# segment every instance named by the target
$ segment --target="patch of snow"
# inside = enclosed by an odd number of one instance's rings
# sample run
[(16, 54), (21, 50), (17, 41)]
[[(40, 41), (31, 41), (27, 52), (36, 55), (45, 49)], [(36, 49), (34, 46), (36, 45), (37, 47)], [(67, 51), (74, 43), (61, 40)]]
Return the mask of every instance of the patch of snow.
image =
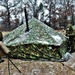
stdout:
[(48, 13), (49, 15), (49, 10), (45, 9), (44, 12), (45, 17)]
[(15, 18), (15, 16), (13, 15), (11, 15), (11, 19), (14, 20)]
[(61, 37), (58, 35), (55, 36), (53, 35), (50, 36), (55, 39), (56, 42), (62, 42), (63, 41)]
[(27, 0), (23, 0), (24, 3), (27, 3), (29, 1)]
[(45, 44), (49, 44), (49, 42), (45, 41), (36, 41), (39, 43)]
[(71, 16), (67, 16), (67, 20), (71, 20)]
[(37, 0), (37, 4), (39, 7), (40, 3), (42, 3), (42, 0)]
[(49, 22), (49, 18), (47, 18), (46, 22)]
[(60, 18), (59, 17), (59, 15), (56, 15), (56, 19)]
[(68, 52), (63, 56), (62, 60), (66, 60), (70, 59), (71, 56), (72, 58), (72, 55)]
[(62, 5), (58, 3), (57, 3), (55, 7), (58, 8), (63, 7), (63, 5)]
[(58, 9), (57, 11), (56, 9), (56, 13), (59, 13)]
[(50, 51), (52, 48), (53, 47), (49, 47)]
[(0, 5), (0, 10), (6, 10), (5, 7), (1, 6)]
[(0, 18), (0, 23), (2, 20), (2, 18)]
[(47, 7), (49, 5), (46, 3), (45, 2), (44, 7)]
[(41, 17), (42, 12), (40, 12), (38, 18), (40, 21)]
[(29, 37), (28, 34), (32, 31), (30, 30), (29, 32), (25, 32), (25, 33), (19, 36), (19, 41), (21, 42), (25, 40)]

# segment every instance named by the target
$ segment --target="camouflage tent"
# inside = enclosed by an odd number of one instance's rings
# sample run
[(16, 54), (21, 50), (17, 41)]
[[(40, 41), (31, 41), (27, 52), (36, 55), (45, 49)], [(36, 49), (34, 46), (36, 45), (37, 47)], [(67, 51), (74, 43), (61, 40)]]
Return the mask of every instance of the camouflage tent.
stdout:
[(22, 44), (37, 43), (45, 44), (50, 45), (62, 45), (60, 44), (64, 41), (62, 40), (65, 40), (64, 36), (54, 31), (54, 30), (43, 23), (34, 18), (33, 19), (29, 21), (29, 25), (30, 31), (29, 32), (25, 32), (26, 27), (25, 23), (24, 25), (22, 25), (9, 33), (9, 34), (5, 36), (3, 40), (4, 44), (8, 46), (13, 45), (11, 46)]
[(52, 57), (56, 58), (56, 55), (58, 59), (59, 58), (59, 54), (53, 53), (55, 51), (56, 53), (56, 50), (52, 50), (51, 45), (58, 46), (60, 46), (61, 45), (64, 40), (65, 42), (65, 37), (61, 34), (56, 32), (51, 28), (46, 25), (38, 20), (34, 18), (30, 20), (29, 23), (29, 30), (30, 28), (29, 32), (25, 32), (26, 28), (26, 24), (24, 24), (20, 26), (19, 27), (12, 31), (4, 37), (3, 42), (4, 44), (10, 48), (12, 49), (10, 50), (14, 52), (11, 53), (13, 53), (12, 56), (15, 57), (13, 56), (17, 57), (28, 58), (26, 57), (31, 58), (36, 58), (34, 59), (39, 58), (49, 58), (50, 60), (50, 56), (52, 59)]

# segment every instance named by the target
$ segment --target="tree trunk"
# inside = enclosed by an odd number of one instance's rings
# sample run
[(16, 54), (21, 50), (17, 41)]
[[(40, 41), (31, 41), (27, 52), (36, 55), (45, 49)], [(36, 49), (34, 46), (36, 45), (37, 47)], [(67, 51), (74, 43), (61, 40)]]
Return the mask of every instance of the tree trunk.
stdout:
[(10, 13), (9, 8), (7, 8), (8, 16), (8, 23), (7, 28), (10, 29)]
[(72, 17), (71, 24), (74, 25), (74, 15), (72, 11)]

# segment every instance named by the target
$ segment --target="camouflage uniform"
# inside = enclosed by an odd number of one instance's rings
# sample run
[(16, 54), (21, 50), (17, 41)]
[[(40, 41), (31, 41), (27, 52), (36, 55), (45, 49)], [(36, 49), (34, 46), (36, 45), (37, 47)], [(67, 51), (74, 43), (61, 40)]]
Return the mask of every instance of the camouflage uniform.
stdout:
[(69, 37), (68, 42), (70, 43), (68, 43), (71, 49), (71, 52), (74, 52), (75, 50), (75, 30), (74, 30), (72, 25), (70, 23), (67, 27), (66, 34), (67, 37)]

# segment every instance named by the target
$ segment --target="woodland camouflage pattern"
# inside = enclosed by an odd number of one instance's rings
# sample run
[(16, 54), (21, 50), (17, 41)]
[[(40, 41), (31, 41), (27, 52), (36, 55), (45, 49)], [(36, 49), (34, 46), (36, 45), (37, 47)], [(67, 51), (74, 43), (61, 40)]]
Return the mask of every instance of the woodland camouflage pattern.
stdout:
[(72, 26), (70, 23), (67, 27), (66, 31), (66, 35), (69, 39), (68, 40), (69, 45), (71, 49), (71, 52), (74, 52), (75, 50), (75, 26)]

